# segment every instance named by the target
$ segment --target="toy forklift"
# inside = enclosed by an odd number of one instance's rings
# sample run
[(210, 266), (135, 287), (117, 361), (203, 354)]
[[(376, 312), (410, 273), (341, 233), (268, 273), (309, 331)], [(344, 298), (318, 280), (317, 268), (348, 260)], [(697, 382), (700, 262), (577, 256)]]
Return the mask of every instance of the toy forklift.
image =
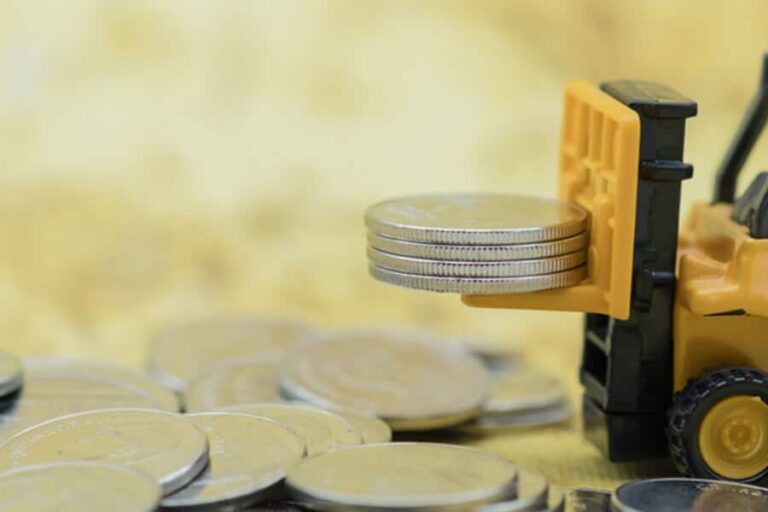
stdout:
[(692, 166), (682, 162), (686, 119), (697, 114), (697, 104), (667, 87), (653, 83), (624, 81), (604, 83), (598, 88), (580, 81), (566, 86), (560, 153), (559, 192), (561, 199), (579, 204), (591, 213), (588, 279), (574, 287), (537, 293), (461, 297), (465, 304), (477, 307), (585, 311), (584, 344), (580, 377), (584, 387), (583, 414), (586, 435), (614, 461), (633, 461), (670, 455), (683, 475), (768, 484), (768, 172), (761, 173), (739, 199), (735, 200), (736, 180), (768, 117), (768, 53), (764, 58), (760, 88), (718, 172), (714, 202), (696, 205), (678, 234), (681, 183), (694, 175)]

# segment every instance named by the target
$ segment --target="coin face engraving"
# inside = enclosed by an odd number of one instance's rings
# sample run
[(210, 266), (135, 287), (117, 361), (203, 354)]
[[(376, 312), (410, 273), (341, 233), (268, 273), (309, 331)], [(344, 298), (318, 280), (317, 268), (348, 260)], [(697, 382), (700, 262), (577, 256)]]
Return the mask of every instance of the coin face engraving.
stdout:
[(507, 244), (540, 242), (570, 237), (585, 231), (588, 219), (588, 213), (579, 206), (553, 200), (521, 196), (494, 194), (455, 194), (451, 195), (429, 195), (405, 197), (382, 202), (372, 206), (366, 212), (366, 225), (372, 231), (389, 237), (418, 242), (453, 244)]
[(332, 334), (320, 340), (300, 346), (285, 362), (282, 370), (281, 385), (288, 395), (325, 407), (338, 407), (371, 413), (385, 420), (395, 429), (428, 429), (455, 424), (477, 414), (490, 388), (489, 374), (478, 359), (466, 351), (439, 345), (418, 335), (383, 330), (379, 331), (349, 331)]
[(0, 468), (11, 468), (25, 465), (86, 460), (123, 464), (141, 469), (155, 477), (167, 494), (189, 483), (204, 467), (208, 459), (208, 446), (205, 434), (192, 423), (179, 415), (147, 409), (113, 409), (80, 413), (53, 419), (24, 430), (7, 441), (0, 448)]

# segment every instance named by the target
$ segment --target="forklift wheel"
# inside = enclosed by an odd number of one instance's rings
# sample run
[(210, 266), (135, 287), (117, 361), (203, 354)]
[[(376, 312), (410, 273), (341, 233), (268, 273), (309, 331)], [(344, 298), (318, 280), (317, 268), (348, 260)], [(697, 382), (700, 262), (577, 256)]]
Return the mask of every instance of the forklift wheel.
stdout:
[(714, 372), (689, 381), (686, 387), (675, 395), (669, 417), (668, 436), (672, 458), (679, 471), (686, 476), (733, 480), (764, 485), (768, 484), (768, 373), (750, 368), (732, 368)]

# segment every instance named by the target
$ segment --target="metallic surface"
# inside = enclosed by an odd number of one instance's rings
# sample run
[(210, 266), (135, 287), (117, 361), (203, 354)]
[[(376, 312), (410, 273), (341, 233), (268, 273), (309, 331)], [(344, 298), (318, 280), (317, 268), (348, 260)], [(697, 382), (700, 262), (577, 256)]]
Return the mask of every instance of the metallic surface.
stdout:
[(290, 396), (327, 408), (340, 407), (373, 414), (389, 423), (394, 430), (426, 430), (458, 424), (477, 415), (490, 389), (490, 377), (478, 358), (466, 351), (447, 346), (441, 346), (431, 338), (416, 333), (394, 330), (349, 330), (329, 334), (322, 339), (297, 347), (285, 361), (281, 378), (281, 388)]
[(280, 400), (278, 389), (278, 365), (274, 363), (262, 363), (255, 362), (228, 365), (202, 375), (189, 383), (185, 397), (185, 404), (187, 412), (197, 412), (208, 411), (227, 406), (263, 402), (275, 402)]
[(4, 512), (72, 512), (95, 511), (124, 512), (152, 512), (156, 510), (161, 497), (161, 489), (155, 480), (144, 472), (128, 467), (97, 462), (70, 462), (63, 463), (27, 466), (0, 473), (0, 509)]
[(379, 267), (375, 265), (369, 265), (369, 274), (376, 279), (397, 286), (435, 292), (455, 293), (471, 295), (490, 295), (523, 293), (563, 288), (579, 284), (587, 275), (586, 266), (578, 267), (564, 272), (535, 276), (499, 278), (471, 278), (427, 276), (393, 271)]
[(152, 342), (148, 354), (147, 369), (164, 383), (178, 392), (183, 392), (190, 380), (217, 367), (239, 361), (250, 360), (262, 362), (279, 362), (287, 348), (310, 333), (310, 328), (302, 322), (288, 319), (274, 319), (255, 317), (234, 317), (184, 323), (167, 328), (159, 333)]
[(286, 482), (289, 492), (325, 510), (467, 510), (470, 506), (507, 497), (514, 491), (517, 469), (509, 460), (496, 454), (477, 449), (447, 445), (424, 443), (392, 443), (348, 448), (304, 460), (289, 472)]
[(549, 426), (566, 422), (572, 418), (574, 414), (573, 410), (569, 404), (564, 402), (540, 408), (524, 409), (503, 414), (483, 415), (460, 426), (460, 431), (470, 433), (487, 433), (509, 429), (514, 429)]
[(392, 440), (392, 431), (388, 424), (374, 415), (357, 412), (347, 409), (334, 408), (330, 411), (342, 417), (359, 430), (362, 436), (362, 440), (364, 444), (372, 444), (385, 443)]
[(191, 422), (180, 415), (150, 409), (112, 409), (74, 414), (53, 419), (24, 430), (0, 446), (0, 468), (7, 469), (28, 465), (87, 460), (124, 464), (147, 472), (159, 482), (165, 494), (175, 491), (191, 482), (204, 468), (208, 460), (208, 445), (205, 434)]
[(545, 242), (524, 244), (498, 245), (460, 245), (414, 242), (388, 237), (370, 231), (367, 236), (369, 245), (381, 251), (408, 257), (454, 261), (486, 261), (523, 260), (553, 257), (586, 249), (588, 245), (588, 233), (583, 233), (567, 238)]
[(563, 385), (558, 379), (530, 369), (522, 369), (517, 371), (495, 374), (491, 392), (484, 404), (483, 411), (485, 415), (501, 414), (533, 408), (539, 408), (557, 405), (566, 399)]
[(677, 478), (655, 479), (631, 482), (620, 486), (614, 493), (612, 500), (613, 508), (618, 512), (720, 512), (724, 511), (753, 512), (763, 512), (768, 510), (768, 490), (759, 487), (731, 482)]
[(432, 260), (402, 256), (381, 251), (370, 247), (367, 252), (369, 261), (378, 267), (406, 273), (434, 276), (475, 277), (485, 278), (534, 276), (561, 272), (586, 264), (586, 251), (580, 251), (559, 256), (530, 260), (473, 262)]
[(550, 199), (498, 194), (457, 194), (453, 195), (429, 195), (405, 197), (382, 202), (372, 206), (367, 211), (365, 217), (367, 227), (372, 231), (389, 237), (418, 242), (470, 245), (475, 244), (512, 244), (550, 241), (570, 237), (585, 231), (588, 221), (588, 213), (579, 206)]
[(222, 411), (249, 414), (272, 419), (289, 427), (299, 435), (305, 443), (308, 457), (339, 448), (361, 444), (363, 440), (362, 435), (357, 428), (339, 415), (304, 404), (278, 403), (264, 403), (232, 406), (221, 409)]
[(515, 488), (514, 498), (493, 503), (482, 505), (476, 508), (474, 512), (503, 512), (540, 511), (548, 507), (548, 490), (549, 486), (547, 481), (543, 475), (530, 469), (525, 469), (521, 468), (518, 471)]
[(294, 431), (276, 421), (247, 414), (227, 413), (206, 413), (189, 415), (189, 419), (206, 433), (210, 447), (209, 464), (202, 474), (185, 487), (163, 499), (162, 506), (169, 509), (220, 510), (225, 507), (250, 504), (281, 481), (291, 467), (301, 460), (305, 453), (304, 442)]

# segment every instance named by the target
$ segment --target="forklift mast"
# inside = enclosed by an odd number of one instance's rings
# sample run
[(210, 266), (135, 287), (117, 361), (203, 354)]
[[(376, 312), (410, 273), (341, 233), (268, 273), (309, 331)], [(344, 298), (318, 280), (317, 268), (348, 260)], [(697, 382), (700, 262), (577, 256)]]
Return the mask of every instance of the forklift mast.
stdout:
[(668, 450), (665, 435), (666, 417), (672, 399), (672, 323), (676, 281), (676, 266), (681, 183), (693, 175), (693, 166), (683, 163), (685, 120), (697, 114), (697, 103), (664, 86), (645, 82), (618, 81), (601, 84), (602, 90), (637, 113), (640, 120), (640, 139), (637, 200), (629, 319), (624, 320), (603, 314), (586, 313), (583, 356), (580, 377), (585, 389), (583, 407), (586, 436), (614, 461), (639, 460), (664, 456)]

